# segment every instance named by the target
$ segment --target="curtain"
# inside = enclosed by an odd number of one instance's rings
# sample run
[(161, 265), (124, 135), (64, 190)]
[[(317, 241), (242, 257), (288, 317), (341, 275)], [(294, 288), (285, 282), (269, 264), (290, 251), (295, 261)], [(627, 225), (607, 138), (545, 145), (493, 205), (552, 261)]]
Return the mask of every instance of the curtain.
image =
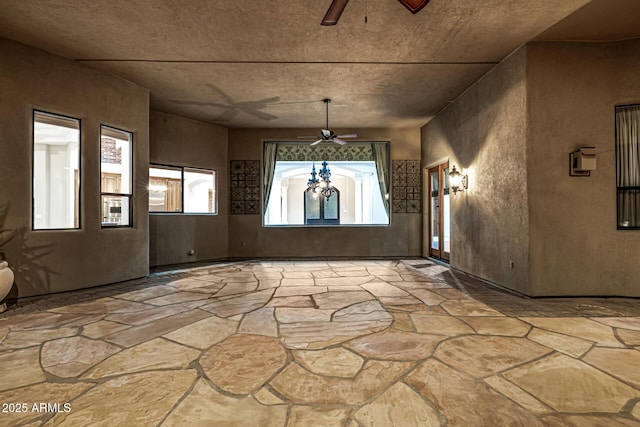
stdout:
[(274, 142), (265, 142), (264, 155), (263, 195), (263, 214), (266, 213), (271, 191), (274, 177), (274, 172), (276, 164), (276, 158), (278, 150), (278, 143)]
[(382, 195), (382, 199), (386, 212), (390, 219), (390, 214), (389, 187), (389, 161), (387, 148), (387, 144), (376, 143), (372, 143), (372, 150), (377, 172), (379, 187)]
[(640, 227), (640, 105), (616, 107), (616, 161), (618, 196), (618, 227)]

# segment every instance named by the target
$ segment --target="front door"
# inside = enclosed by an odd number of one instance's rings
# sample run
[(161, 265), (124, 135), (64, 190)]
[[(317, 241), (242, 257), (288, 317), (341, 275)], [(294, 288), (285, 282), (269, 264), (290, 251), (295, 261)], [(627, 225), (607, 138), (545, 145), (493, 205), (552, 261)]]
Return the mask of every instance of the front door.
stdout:
[(449, 184), (449, 164), (446, 162), (428, 169), (427, 175), (428, 181), (427, 185), (428, 193), (428, 242), (429, 248), (428, 255), (437, 258), (448, 261), (450, 257), (450, 207)]

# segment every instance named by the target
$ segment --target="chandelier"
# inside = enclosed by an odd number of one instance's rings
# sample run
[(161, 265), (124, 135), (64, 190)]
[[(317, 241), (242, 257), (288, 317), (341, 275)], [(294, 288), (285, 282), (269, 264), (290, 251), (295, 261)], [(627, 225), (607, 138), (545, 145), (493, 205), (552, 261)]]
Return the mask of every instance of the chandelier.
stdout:
[(328, 200), (330, 197), (336, 193), (335, 189), (332, 185), (330, 179), (331, 174), (327, 161), (322, 161), (322, 167), (318, 173), (316, 173), (315, 164), (314, 162), (312, 166), (311, 177), (307, 183), (308, 188), (312, 189), (314, 193), (318, 193), (318, 192)]

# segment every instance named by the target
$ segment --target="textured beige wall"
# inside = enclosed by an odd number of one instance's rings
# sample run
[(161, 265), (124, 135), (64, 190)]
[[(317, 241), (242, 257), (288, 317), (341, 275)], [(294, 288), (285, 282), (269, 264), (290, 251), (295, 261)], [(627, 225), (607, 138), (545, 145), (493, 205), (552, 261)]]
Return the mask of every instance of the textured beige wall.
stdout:
[[(529, 57), (528, 74), (530, 117), (529, 157), (528, 162), (531, 215), (531, 295), (605, 295), (640, 296), (640, 231), (618, 231), (616, 226), (615, 132), (614, 106), (640, 102), (640, 40), (603, 44), (533, 43), (528, 46)], [(597, 169), (588, 177), (570, 177), (568, 171), (569, 153), (582, 145), (597, 146)]]
[[(526, 66), (526, 48), (521, 48), (492, 70), (422, 128), (422, 166), (427, 167), (446, 159), (469, 176), (469, 190), (451, 197), (451, 266), (522, 293), (528, 293), (528, 276), (529, 272), (528, 251), (529, 240), (528, 235), (529, 220), (526, 174), (527, 109)], [(426, 242), (423, 246), (424, 257), (428, 255), (428, 247)]]
[[(131, 83), (49, 53), (4, 39), (0, 41), (0, 203), (10, 202), (10, 208), (5, 227), (17, 230), (17, 235), (4, 249), (10, 263), (16, 274), (16, 285), (8, 297), (24, 297), (89, 287), (145, 276), (148, 272), (148, 205), (146, 184), (148, 180), (148, 128), (149, 96), (147, 90)], [(31, 231), (32, 109), (72, 116), (81, 120), (81, 229), (60, 231)], [(101, 123), (133, 132), (134, 138), (134, 228), (101, 229), (99, 164), (100, 158), (99, 128)]]
[[(154, 266), (196, 261), (226, 258), (228, 254), (228, 157), (227, 153), (228, 141), (227, 129), (222, 127), (174, 115), (152, 111), (150, 115), (150, 162), (171, 165), (211, 169), (217, 170), (218, 215), (150, 214), (149, 222), (150, 232), (150, 265)], [(187, 255), (190, 249), (195, 251), (195, 255)]]
[[(262, 227), (262, 215), (229, 215), (229, 256), (233, 258), (252, 257), (373, 257), (396, 256), (419, 256), (421, 248), (421, 214), (392, 214), (391, 226), (315, 227), (311, 228), (299, 227)], [(229, 129), (229, 160), (262, 160), (262, 140), (294, 140), (299, 135), (316, 135), (319, 129)], [(391, 159), (420, 159), (420, 130), (416, 128), (410, 129), (335, 129), (336, 133), (356, 132), (359, 136), (359, 140), (382, 141), (390, 141)]]

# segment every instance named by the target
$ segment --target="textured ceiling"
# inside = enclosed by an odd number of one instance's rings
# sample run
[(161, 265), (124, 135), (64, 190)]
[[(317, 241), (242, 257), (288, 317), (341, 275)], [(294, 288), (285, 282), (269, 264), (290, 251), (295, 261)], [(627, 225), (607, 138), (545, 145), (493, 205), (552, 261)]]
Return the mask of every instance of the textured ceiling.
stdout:
[[(593, 12), (573, 22), (567, 17), (590, 1), (586, 0), (432, 0), (420, 13), (413, 15), (395, 0), (351, 0), (337, 26), (325, 28), (319, 24), (332, 0), (135, 0), (0, 0), (0, 36), (33, 45), (123, 77), (150, 89), (153, 108), (230, 127), (322, 127), (325, 120), (323, 98), (330, 98), (330, 127), (349, 128), (421, 126), (498, 62), (515, 49), (551, 27), (550, 40), (583, 33)], [(599, 6), (610, 3), (640, 3), (634, 0), (596, 0)]]

